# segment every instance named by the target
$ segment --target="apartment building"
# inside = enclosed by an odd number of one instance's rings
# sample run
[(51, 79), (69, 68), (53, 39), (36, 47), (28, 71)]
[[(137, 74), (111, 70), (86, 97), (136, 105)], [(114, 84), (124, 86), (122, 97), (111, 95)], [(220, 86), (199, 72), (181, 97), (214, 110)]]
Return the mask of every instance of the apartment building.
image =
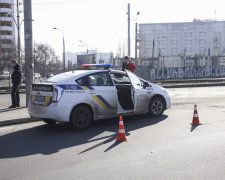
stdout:
[(15, 43), (15, 25), (13, 17), (14, 17), (14, 0), (0, 0), (0, 64), (1, 66), (3, 59), (4, 61), (4, 56), (9, 56), (10, 51), (12, 51), (12, 48), (16, 48), (14, 47)]
[(191, 57), (202, 56), (221, 56), (225, 55), (225, 21), (199, 20), (195, 20), (192, 22), (170, 23), (157, 23), (139, 24), (139, 33), (138, 37), (139, 47), (139, 57), (143, 59), (144, 58), (160, 57), (183, 56)]

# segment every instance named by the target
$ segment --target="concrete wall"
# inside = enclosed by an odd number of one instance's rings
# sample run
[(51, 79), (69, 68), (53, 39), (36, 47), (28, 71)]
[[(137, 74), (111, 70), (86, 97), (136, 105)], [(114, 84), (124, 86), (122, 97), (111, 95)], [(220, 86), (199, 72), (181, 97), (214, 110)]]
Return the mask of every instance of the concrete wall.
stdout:
[(150, 80), (160, 80), (179, 79), (186, 79), (205, 78), (215, 78), (224, 77), (225, 75), (225, 66), (206, 66), (204, 67), (198, 66), (196, 67), (187, 67), (169, 68), (161, 68), (155, 69), (157, 68), (152, 68), (150, 71)]

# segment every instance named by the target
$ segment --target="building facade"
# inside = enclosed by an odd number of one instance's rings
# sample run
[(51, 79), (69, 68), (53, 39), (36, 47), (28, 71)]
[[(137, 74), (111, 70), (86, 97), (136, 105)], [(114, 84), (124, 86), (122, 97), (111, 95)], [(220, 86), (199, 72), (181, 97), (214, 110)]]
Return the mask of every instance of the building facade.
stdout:
[(14, 7), (15, 5), (14, 0), (1, 0), (0, 3), (0, 64), (1, 66), (4, 60), (8, 60), (8, 57), (11, 55), (12, 51), (15, 51), (15, 23), (13, 17), (14, 19)]
[(203, 56), (221, 56), (225, 55), (225, 21), (217, 21), (205, 20), (203, 21), (199, 20), (195, 20), (192, 22), (170, 23), (159, 23), (139, 24), (139, 33), (138, 37), (139, 47), (139, 58), (143, 59), (148, 58), (184, 56), (190, 57)]

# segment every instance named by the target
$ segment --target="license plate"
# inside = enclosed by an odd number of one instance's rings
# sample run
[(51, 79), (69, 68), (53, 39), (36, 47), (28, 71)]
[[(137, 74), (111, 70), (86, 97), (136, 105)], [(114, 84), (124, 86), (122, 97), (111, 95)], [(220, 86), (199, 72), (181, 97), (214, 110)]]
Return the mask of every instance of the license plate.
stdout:
[(45, 96), (35, 96), (35, 101), (41, 102), (45, 102)]

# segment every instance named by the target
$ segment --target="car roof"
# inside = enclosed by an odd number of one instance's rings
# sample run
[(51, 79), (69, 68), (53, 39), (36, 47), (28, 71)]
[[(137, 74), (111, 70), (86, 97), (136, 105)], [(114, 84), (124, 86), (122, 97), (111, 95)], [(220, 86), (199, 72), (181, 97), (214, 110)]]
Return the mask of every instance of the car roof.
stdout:
[(107, 70), (74, 70), (76, 71), (71, 71), (63, 73), (61, 73), (49, 78), (49, 79), (46, 80), (46, 82), (56, 82), (56, 83), (61, 81), (69, 79), (73, 77), (78, 77), (88, 74), (96, 72), (100, 72), (105, 71)]
[(127, 74), (123, 71), (112, 69), (107, 70), (99, 69), (95, 70), (97, 69), (93, 70), (79, 70), (71, 71), (63, 73), (61, 73), (49, 78), (49, 79), (42, 81), (45, 82), (49, 82), (53, 83), (51, 82), (57, 83), (62, 81), (67, 80), (73, 77), (79, 78), (80, 77), (90, 74), (98, 72), (105, 72), (109, 71), (113, 73), (118, 73)]

